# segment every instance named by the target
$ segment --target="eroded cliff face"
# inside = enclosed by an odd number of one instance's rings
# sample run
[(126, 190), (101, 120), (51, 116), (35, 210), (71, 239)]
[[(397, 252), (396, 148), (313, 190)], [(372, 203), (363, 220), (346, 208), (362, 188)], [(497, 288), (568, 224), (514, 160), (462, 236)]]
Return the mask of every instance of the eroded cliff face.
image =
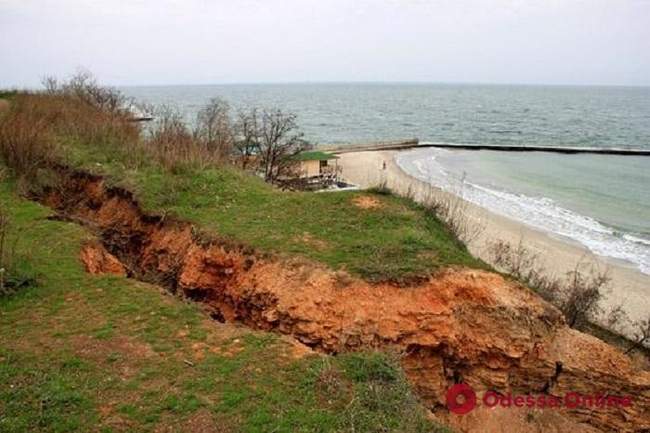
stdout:
[[(334, 354), (366, 347), (393, 348), (403, 352), (402, 364), (417, 393), (436, 415), (461, 431), (610, 431), (638, 432), (650, 430), (650, 373), (636, 370), (625, 355), (599, 340), (568, 328), (557, 310), (528, 290), (493, 273), (466, 269), (450, 269), (412, 287), (368, 283), (302, 260), (284, 261), (262, 256), (249, 249), (218, 240), (207, 240), (197, 235), (189, 224), (144, 214), (128, 191), (106, 187), (101, 178), (81, 173), (64, 172), (66, 191), (52, 191), (42, 199), (62, 214), (95, 229), (103, 246), (88, 246), (82, 257), (88, 269), (117, 268), (113, 261), (115, 257), (130, 276), (158, 283), (206, 305), (213, 317), (219, 320), (237, 321), (252, 327), (286, 334), (315, 349)], [(452, 415), (445, 408), (445, 393), (456, 382), (468, 383), (480, 394), (487, 389), (503, 393), (531, 393), (561, 396), (566, 393), (630, 395), (634, 403), (628, 407), (525, 410), (479, 407), (467, 415)]]

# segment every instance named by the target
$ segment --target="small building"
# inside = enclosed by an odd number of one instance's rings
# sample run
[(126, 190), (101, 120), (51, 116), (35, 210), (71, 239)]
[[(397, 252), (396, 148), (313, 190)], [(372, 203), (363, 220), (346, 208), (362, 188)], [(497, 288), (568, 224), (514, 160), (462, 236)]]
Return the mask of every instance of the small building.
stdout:
[(294, 189), (309, 190), (315, 190), (327, 188), (338, 183), (338, 179), (339, 169), (337, 163), (338, 156), (326, 152), (318, 151), (305, 151), (291, 157), (293, 162), (291, 171), (292, 175), (284, 183), (286, 187)]
[(319, 151), (306, 151), (294, 156), (293, 159), (298, 164), (296, 171), (300, 178), (309, 178), (336, 175), (338, 170), (337, 161), (338, 157), (330, 153)]

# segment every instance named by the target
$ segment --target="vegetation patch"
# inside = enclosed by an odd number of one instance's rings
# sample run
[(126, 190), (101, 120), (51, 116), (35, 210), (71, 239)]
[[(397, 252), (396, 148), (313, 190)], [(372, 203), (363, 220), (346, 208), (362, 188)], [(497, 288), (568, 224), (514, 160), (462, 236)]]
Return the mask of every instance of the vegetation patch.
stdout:
[[(98, 86), (90, 77), (81, 76), (64, 83), (51, 82), (46, 93), (16, 95), (11, 113), (0, 124), (0, 155), (22, 181), (23, 190), (38, 191), (60, 187), (48, 172), (49, 166), (62, 164), (106, 176), (109, 182), (134, 192), (142, 207), (148, 212), (169, 215), (196, 224), (199, 228), (268, 252), (292, 256), (298, 255), (324, 263), (337, 270), (344, 270), (372, 281), (407, 282), (425, 278), (442, 268), (453, 266), (485, 268), (485, 264), (471, 256), (446, 223), (441, 222), (435, 212), (383, 190), (366, 192), (311, 193), (282, 191), (252, 173), (236, 167), (243, 160), (229, 161), (225, 149), (260, 139), (273, 149), (272, 140), (256, 137), (276, 123), (285, 124), (290, 143), (301, 142), (294, 115), (286, 117), (281, 113), (240, 113), (237, 121), (247, 134), (236, 135), (237, 128), (223, 130), (228, 123), (227, 109), (219, 99), (200, 112), (197, 129), (191, 132), (173, 112), (163, 112), (151, 131), (142, 131), (120, 107), (120, 95)], [(266, 167), (266, 171), (277, 173), (276, 167)], [(322, 249), (314, 245), (328, 245)]]
[[(310, 354), (296, 358), (294, 347), (278, 336), (209, 321), (199, 307), (166, 294), (153, 286), (114, 276), (93, 276), (86, 273), (77, 257), (81, 247), (90, 237), (78, 225), (48, 219), (49, 209), (17, 197), (14, 192), (15, 184), (5, 181), (0, 184), (0, 201), (24, 241), (17, 244), (17, 253), (29, 252), (39, 277), (39, 286), (28, 286), (11, 297), (0, 299), (0, 428), (1, 432), (126, 431), (202, 431), (263, 432), (280, 431), (313, 432), (344, 431), (377, 432), (389, 430), (404, 432), (438, 432), (438, 426), (426, 418), (424, 411), (410, 392), (401, 372), (387, 357), (385, 363), (393, 370), (385, 386), (376, 387), (374, 380), (384, 380), (381, 375), (347, 374), (351, 362), (356, 370), (365, 369), (362, 359), (367, 358), (371, 371), (384, 368), (373, 367), (384, 355), (373, 353), (353, 355), (357, 361)], [(346, 391), (323, 396), (323, 387), (317, 380), (326, 365), (330, 366)]]

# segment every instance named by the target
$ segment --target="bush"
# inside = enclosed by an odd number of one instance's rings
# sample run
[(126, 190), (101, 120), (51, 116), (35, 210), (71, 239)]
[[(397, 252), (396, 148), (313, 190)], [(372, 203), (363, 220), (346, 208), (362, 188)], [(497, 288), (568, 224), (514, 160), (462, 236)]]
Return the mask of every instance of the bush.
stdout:
[(607, 270), (602, 271), (595, 265), (580, 261), (576, 265), (572, 271), (567, 273), (564, 279), (550, 277), (540, 262), (539, 256), (526, 248), (521, 240), (516, 246), (503, 241), (498, 241), (491, 244), (488, 249), (495, 266), (509, 274), (538, 293), (542, 297), (560, 309), (570, 327), (577, 328), (582, 328), (590, 322), (601, 311), (599, 305), (603, 292), (610, 280)]
[(133, 147), (140, 138), (140, 128), (130, 120), (130, 114), (126, 105), (126, 100), (115, 90), (101, 87), (88, 75), (78, 75), (60, 84), (54, 78), (48, 81), (46, 92), (37, 93), (19, 92), (13, 96), (10, 110), (0, 119), (0, 155), (6, 164), (12, 168), (17, 175), (29, 177), (39, 168), (60, 164), (64, 161), (63, 154), (66, 145), (72, 143), (84, 146), (94, 146), (127, 152), (130, 156)]
[(30, 95), (20, 95), (16, 100), (12, 109), (0, 122), (0, 156), (6, 164), (14, 169), (17, 174), (28, 176), (32, 175), (38, 168), (57, 160), (58, 154), (57, 146), (53, 142), (48, 123), (47, 117), (43, 116), (36, 101), (32, 100)]

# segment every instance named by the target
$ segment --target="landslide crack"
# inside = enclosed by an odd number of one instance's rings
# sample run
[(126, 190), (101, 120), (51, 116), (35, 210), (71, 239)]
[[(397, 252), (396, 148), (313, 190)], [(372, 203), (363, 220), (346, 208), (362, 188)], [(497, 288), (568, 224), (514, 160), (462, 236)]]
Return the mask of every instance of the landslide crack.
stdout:
[(556, 390), (562, 386), (560, 378), (567, 374), (573, 386), (610, 389), (641, 396), (636, 406), (620, 409), (611, 416), (598, 416), (585, 411), (572, 414), (576, 419), (596, 425), (603, 431), (634, 431), (650, 425), (650, 377), (638, 375), (615, 350), (603, 343), (568, 329), (558, 313), (538, 296), (497, 274), (470, 269), (450, 270), (410, 287), (398, 287), (389, 283), (373, 284), (353, 278), (343, 287), (339, 284), (340, 276), (325, 267), (303, 261), (282, 261), (257, 254), (249, 248), (199, 234), (191, 224), (171, 218), (145, 214), (130, 192), (116, 187), (106, 187), (102, 178), (68, 170), (60, 170), (62, 188), (45, 191), (40, 200), (58, 211), (59, 217), (85, 225), (97, 233), (104, 248), (121, 262), (131, 277), (161, 285), (173, 292), (204, 305), (210, 317), (220, 322), (239, 322), (252, 328), (288, 335), (317, 350), (332, 354), (369, 348), (394, 349), (403, 353), (402, 365), (417, 394), (431, 408), (444, 407), (446, 390), (454, 383), (463, 381), (484, 390), (489, 389), (502, 393)]

